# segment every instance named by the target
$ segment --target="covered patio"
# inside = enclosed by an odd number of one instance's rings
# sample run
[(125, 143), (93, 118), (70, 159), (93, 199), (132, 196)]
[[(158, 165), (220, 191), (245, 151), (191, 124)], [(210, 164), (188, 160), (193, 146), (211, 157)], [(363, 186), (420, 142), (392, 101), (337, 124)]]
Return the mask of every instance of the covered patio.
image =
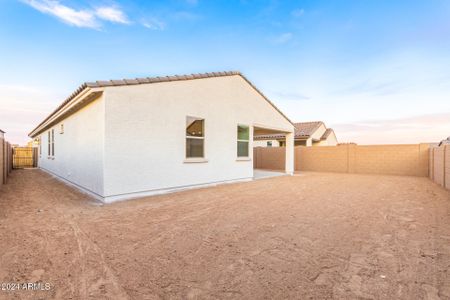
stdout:
[(284, 135), (285, 151), (283, 157), (274, 157), (274, 159), (284, 160), (284, 172), (279, 170), (268, 170), (256, 169), (257, 163), (255, 155), (254, 158), (254, 179), (258, 179), (262, 178), (273, 177), (284, 175), (293, 175), (294, 171), (294, 131), (290, 132), (282, 130), (268, 126), (258, 124), (253, 126), (253, 133), (252, 137), (261, 135), (280, 134)]

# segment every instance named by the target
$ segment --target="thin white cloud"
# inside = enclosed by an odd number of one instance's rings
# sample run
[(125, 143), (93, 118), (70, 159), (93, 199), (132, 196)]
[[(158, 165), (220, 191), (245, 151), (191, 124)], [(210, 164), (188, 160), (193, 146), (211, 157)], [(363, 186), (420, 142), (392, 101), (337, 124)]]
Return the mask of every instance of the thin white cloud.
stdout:
[(103, 6), (96, 9), (90, 9), (86, 8), (80, 9), (73, 8), (62, 4), (56, 0), (21, 0), (25, 3), (42, 13), (54, 16), (65, 23), (74, 26), (87, 28), (100, 29), (102, 25), (102, 21), (106, 21), (121, 24), (129, 24), (131, 23), (125, 13), (116, 6)]
[(155, 18), (150, 18), (148, 19), (143, 19), (141, 22), (142, 26), (152, 30), (160, 30), (160, 31), (164, 30), (166, 26), (165, 23)]
[(100, 7), (96, 9), (95, 13), (98, 18), (111, 22), (115, 23), (126, 24), (130, 24), (130, 22), (124, 12), (119, 9), (116, 7)]
[(284, 44), (288, 42), (293, 38), (293, 34), (289, 32), (285, 33), (283, 33), (271, 39), (271, 42), (275, 44)]
[(295, 17), (299, 17), (303, 16), (305, 12), (304, 9), (296, 9), (292, 11), (291, 14), (291, 15)]
[(71, 25), (78, 27), (94, 28), (96, 29), (100, 27), (100, 25), (92, 11), (82, 9), (78, 10), (61, 4), (57, 1), (45, 0), (23, 0), (23, 2), (29, 5), (39, 11), (43, 13), (51, 15), (59, 19), (65, 23)]

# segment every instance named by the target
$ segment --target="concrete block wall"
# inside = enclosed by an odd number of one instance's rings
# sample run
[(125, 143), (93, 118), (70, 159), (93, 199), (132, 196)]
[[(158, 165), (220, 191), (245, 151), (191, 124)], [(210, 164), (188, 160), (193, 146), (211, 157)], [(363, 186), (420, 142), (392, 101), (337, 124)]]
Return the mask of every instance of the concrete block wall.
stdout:
[(450, 146), (447, 145), (445, 148), (444, 152), (445, 166), (445, 175), (444, 173), (445, 182), (444, 186), (448, 189), (450, 189)]
[(254, 168), (257, 168), (271, 170), (285, 170), (285, 159), (286, 151), (285, 147), (253, 147), (254, 154), (253, 159), (253, 164)]
[(0, 136), (0, 190), (2, 187), (2, 185), (6, 184), (8, 176), (12, 170), (12, 150), (11, 145), (2, 138)]
[(450, 145), (442, 145), (439, 147), (435, 146), (435, 147), (430, 148), (429, 155), (429, 160), (432, 165), (430, 168), (430, 172), (429, 176), (431, 180), (440, 185), (450, 190)]
[(348, 172), (350, 167), (349, 164), (349, 155), (354, 155), (350, 152), (351, 148), (338, 146), (323, 147), (306, 147), (300, 146), (295, 148), (295, 170), (326, 172)]
[(413, 145), (389, 145), (353, 146), (355, 151), (354, 173), (371, 174), (404, 175), (428, 177), (428, 152), (429, 146), (426, 144), (415, 144)]
[[(352, 144), (347, 145), (320, 147), (305, 147), (303, 146), (295, 147), (295, 171), (302, 171), (333, 172), (345, 173), (378, 174), (418, 176), (428, 177), (429, 173), (429, 157), (428, 152), (429, 148), (429, 144), (395, 145), (381, 145), (359, 146)], [(283, 148), (257, 148), (254, 157), (254, 164), (255, 168), (265, 168), (270, 166), (270, 169), (277, 169), (282, 170), (284, 165)]]
[(6, 144), (3, 138), (1, 136), (0, 138), (0, 189), (2, 188), (2, 184), (3, 185), (6, 178), (5, 160)]

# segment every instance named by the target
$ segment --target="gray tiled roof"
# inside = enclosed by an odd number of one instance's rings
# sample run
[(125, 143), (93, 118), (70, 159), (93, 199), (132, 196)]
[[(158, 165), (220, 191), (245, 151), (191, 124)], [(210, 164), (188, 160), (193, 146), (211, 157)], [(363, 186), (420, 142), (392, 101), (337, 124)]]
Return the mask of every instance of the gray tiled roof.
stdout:
[(180, 75), (157, 77), (150, 77), (130, 79), (113, 80), (103, 81), (86, 82), (81, 85), (67, 98), (48, 116), (37, 126), (29, 133), (29, 137), (33, 133), (35, 135), (39, 134), (34, 132), (37, 129), (54, 115), (84, 90), (88, 88), (100, 88), (116, 86), (135, 85), (177, 81), (201, 79), (216, 77), (233, 76), (240, 76), (258, 93), (267, 101), (287, 120), (292, 124), (292, 122), (255, 86), (241, 73), (238, 71), (228, 71), (224, 72), (199, 73), (186, 75)]
[[(323, 123), (322, 121), (315, 121), (313, 122), (304, 122), (294, 123), (295, 131), (295, 139), (306, 139), (310, 137)], [(273, 134), (269, 135), (259, 135), (254, 137), (255, 140), (280, 139), (282, 139), (286, 136), (283, 134)]]

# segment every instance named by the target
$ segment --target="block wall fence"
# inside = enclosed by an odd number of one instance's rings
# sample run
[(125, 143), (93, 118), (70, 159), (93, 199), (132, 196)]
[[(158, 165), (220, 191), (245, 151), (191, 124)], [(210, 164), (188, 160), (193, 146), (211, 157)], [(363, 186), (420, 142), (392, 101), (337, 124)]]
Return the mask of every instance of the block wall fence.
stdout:
[(2, 189), (2, 185), (7, 183), (6, 182), (9, 175), (12, 170), (12, 150), (11, 145), (2, 138), (0, 136), (0, 190)]
[[(401, 175), (429, 177), (429, 144), (387, 145), (376, 145), (362, 146), (351, 144), (346, 145), (315, 147), (311, 147), (299, 146), (295, 147), (295, 171), (335, 172), (344, 173)], [(283, 148), (257, 147), (254, 150), (254, 164), (255, 168), (278, 170), (284, 170), (284, 152)]]
[(450, 190), (450, 145), (441, 145), (440, 147), (434, 146), (430, 148), (429, 155), (429, 163), (430, 167), (429, 174), (430, 179), (436, 183)]

